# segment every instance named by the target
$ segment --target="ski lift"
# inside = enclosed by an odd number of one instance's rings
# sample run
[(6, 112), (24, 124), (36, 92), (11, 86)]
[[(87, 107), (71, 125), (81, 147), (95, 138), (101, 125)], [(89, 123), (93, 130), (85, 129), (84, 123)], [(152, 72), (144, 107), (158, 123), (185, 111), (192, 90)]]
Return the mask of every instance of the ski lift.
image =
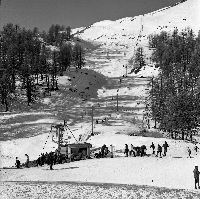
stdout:
[(68, 140), (63, 140), (64, 130), (65, 132), (64, 125), (62, 124), (58, 124), (56, 125), (51, 125), (52, 139), (52, 141), (58, 144), (58, 145), (62, 144), (61, 145), (67, 141)]

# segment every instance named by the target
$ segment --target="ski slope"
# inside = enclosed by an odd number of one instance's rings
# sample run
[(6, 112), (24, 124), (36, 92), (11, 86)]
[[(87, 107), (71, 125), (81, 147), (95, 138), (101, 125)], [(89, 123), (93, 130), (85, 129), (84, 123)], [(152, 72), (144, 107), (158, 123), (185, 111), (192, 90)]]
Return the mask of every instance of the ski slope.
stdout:
[[(91, 143), (94, 149), (100, 147), (105, 143), (108, 147), (112, 143), (115, 147), (115, 158), (97, 159), (74, 162), (68, 164), (56, 165), (54, 171), (49, 171), (47, 166), (39, 168), (34, 168), (18, 170), (1, 170), (1, 180), (22, 181), (74, 181), (110, 183), (132, 184), (184, 189), (194, 189), (193, 175), (192, 171), (196, 165), (200, 165), (199, 153), (194, 153), (194, 145), (185, 141), (178, 141), (162, 138), (162, 133), (158, 138), (158, 133), (151, 129), (151, 133), (152, 137), (144, 137), (140, 135), (141, 126), (146, 124), (143, 121), (144, 101), (147, 94), (147, 89), (148, 77), (156, 76), (160, 71), (147, 59), (151, 52), (148, 46), (148, 35), (154, 33), (158, 33), (163, 30), (169, 31), (173, 31), (176, 27), (181, 30), (190, 26), (197, 33), (200, 28), (200, 0), (189, 0), (175, 6), (166, 8), (147, 14), (134, 17), (129, 17), (113, 21), (107, 20), (95, 23), (90, 26), (78, 28), (72, 31), (75, 35), (83, 39), (100, 45), (100, 47), (86, 56), (86, 68), (91, 69), (104, 75), (111, 81), (110, 85), (102, 88), (98, 90), (98, 98), (87, 101), (82, 104), (78, 101), (68, 104), (62, 94), (58, 95), (54, 94), (54, 101), (49, 97), (45, 98), (43, 104), (49, 104), (53, 108), (65, 103), (65, 109), (74, 109), (76, 112), (80, 106), (87, 107), (96, 106), (94, 119), (99, 119), (108, 118), (108, 124), (95, 124), (94, 130), (95, 136), (91, 137), (87, 141)], [(57, 118), (56, 114), (51, 119), (45, 120), (47, 124), (40, 134), (6, 141), (0, 141), (0, 149), (1, 155), (0, 166), (14, 166), (16, 156), (18, 156), (21, 162), (25, 162), (25, 153), (29, 154), (31, 160), (37, 159), (40, 153), (54, 151), (57, 146), (52, 141), (50, 133), (46, 133), (50, 130), (50, 123), (56, 122), (61, 123), (63, 118)], [(151, 142), (163, 144), (166, 140), (170, 146), (167, 157), (159, 158), (152, 156), (148, 157), (124, 158), (124, 144), (138, 146), (145, 144), (147, 147), (147, 153), (151, 154), (150, 146)], [(76, 122), (69, 116), (76, 113), (71, 111), (68, 115), (68, 124), (77, 140), (81, 133), (85, 139), (91, 133), (91, 116), (88, 110), (88, 114), (80, 121)], [(129, 74), (133, 66), (128, 62), (134, 57), (134, 52), (139, 45), (145, 48), (147, 64), (138, 74)], [(67, 87), (69, 82), (67, 76), (59, 77), (59, 84)], [(120, 99), (119, 103), (120, 111), (116, 114), (116, 97), (117, 93)], [(8, 120), (12, 117), (18, 116), (15, 114), (10, 114), (10, 116), (2, 116), (0, 119)], [(44, 122), (44, 118), (39, 118), (33, 123), (38, 125)], [(192, 158), (188, 158), (187, 147), (192, 148)], [(128, 78), (123, 77), (126, 73), (126, 66), (127, 67)], [(122, 78), (122, 83), (119, 85), (119, 78)], [(45, 114), (51, 114), (50, 108)], [(130, 136), (131, 132), (139, 136)], [(100, 106), (99, 111), (97, 107), (98, 103)], [(71, 142), (75, 142), (72, 136)], [(77, 117), (81, 116), (81, 111)]]
[[(143, 68), (139, 75), (144, 76), (155, 76), (159, 73), (153, 69), (148, 66), (152, 64), (149, 59), (149, 57), (152, 53), (148, 46), (148, 36), (151, 34), (161, 33), (159, 32), (164, 31), (172, 32), (176, 28), (181, 31), (187, 28), (192, 28), (196, 35), (200, 29), (200, 0), (188, 0), (175, 6), (165, 8), (146, 14), (134, 17), (128, 17), (117, 20), (116, 21), (106, 20), (94, 23), (87, 27), (79, 29), (74, 35), (86, 40), (96, 43), (101, 44), (101, 51), (121, 51), (122, 54), (124, 54), (123, 59), (117, 60), (113, 60), (107, 68), (101, 71), (101, 73), (110, 76), (120, 76), (121, 74), (119, 68), (123, 65), (129, 65), (130, 68), (133, 68), (133, 65), (128, 63), (129, 60), (134, 59), (134, 54), (137, 47), (143, 47), (147, 65), (145, 69)], [(115, 71), (110, 75), (104, 71)]]

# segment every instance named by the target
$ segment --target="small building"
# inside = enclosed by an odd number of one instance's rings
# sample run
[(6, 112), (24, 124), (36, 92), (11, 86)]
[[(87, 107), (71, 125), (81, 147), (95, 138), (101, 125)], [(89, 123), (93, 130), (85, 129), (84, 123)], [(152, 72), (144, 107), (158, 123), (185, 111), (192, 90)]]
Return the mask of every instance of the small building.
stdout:
[(62, 144), (60, 147), (60, 154), (63, 155), (68, 156), (69, 159), (79, 160), (80, 159), (85, 159), (90, 157), (90, 148), (93, 146), (89, 143), (76, 143), (72, 144), (68, 144), (64, 146)]

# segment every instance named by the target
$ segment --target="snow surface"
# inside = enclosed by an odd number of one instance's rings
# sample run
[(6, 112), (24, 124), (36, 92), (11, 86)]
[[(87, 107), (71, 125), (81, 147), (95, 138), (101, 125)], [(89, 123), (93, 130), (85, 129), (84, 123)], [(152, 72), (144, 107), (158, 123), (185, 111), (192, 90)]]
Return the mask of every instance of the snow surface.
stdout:
[[(46, 166), (38, 168), (33, 168), (18, 170), (6, 170), (2, 172), (2, 180), (15, 181), (66, 181), (100, 182), (127, 184), (134, 184), (155, 186), (173, 188), (193, 189), (194, 185), (193, 172), (194, 166), (200, 164), (199, 157), (199, 152), (197, 156), (193, 151), (192, 158), (187, 158), (186, 151), (187, 146), (193, 147), (192, 144), (187, 144), (181, 141), (177, 141), (167, 140), (170, 146), (166, 157), (158, 158), (153, 156), (149, 157), (125, 157), (97, 159), (74, 162), (58, 165), (54, 165), (55, 170), (50, 172), (48, 167)], [(133, 145), (147, 144), (148, 148), (147, 152), (151, 152), (149, 146), (153, 140), (156, 143), (162, 143), (167, 139), (158, 139), (139, 137), (129, 137), (124, 135), (102, 136), (96, 136), (90, 140), (92, 144), (95, 144), (99, 146), (104, 143), (109, 144), (111, 143), (115, 145), (115, 150), (123, 149), (124, 143), (133, 143)], [(118, 154), (115, 151), (115, 156)], [(122, 152), (121, 156), (124, 156)]]
[[(161, 138), (154, 138), (138, 136), (128, 136), (132, 133), (139, 133), (142, 121), (144, 108), (144, 100), (147, 95), (147, 88), (148, 78), (139, 78), (146, 77), (156, 76), (160, 71), (147, 59), (148, 64), (137, 74), (129, 74), (132, 68), (130, 61), (133, 57), (136, 47), (139, 46), (144, 46), (147, 58), (151, 52), (148, 48), (148, 35), (152, 33), (157, 33), (163, 30), (172, 31), (176, 26), (180, 30), (189, 26), (196, 32), (200, 29), (200, 0), (189, 0), (176, 6), (167, 8), (147, 14), (134, 17), (129, 17), (113, 21), (107, 20), (74, 30), (72, 32), (81, 31), (76, 35), (83, 39), (101, 44), (100, 48), (93, 51), (86, 59), (86, 67), (94, 70), (103, 74), (107, 77), (114, 80), (119, 81), (119, 76), (122, 80), (122, 84), (115, 83), (109, 88), (103, 88), (98, 90), (98, 99), (101, 106), (108, 110), (110, 106), (116, 108), (116, 98), (111, 101), (111, 97), (116, 97), (117, 93), (121, 99), (119, 102), (120, 107), (126, 109), (118, 113), (111, 111), (113, 113), (95, 116), (96, 119), (108, 118), (108, 124), (95, 124), (94, 132), (96, 136), (90, 137), (88, 141), (93, 145), (93, 149), (99, 148), (105, 143), (108, 147), (112, 143), (115, 147), (115, 158), (95, 159), (76, 162), (60, 165), (55, 165), (53, 171), (49, 171), (47, 166), (38, 168), (1, 170), (1, 180), (21, 181), (25, 180), (30, 181), (38, 180), (43, 181), (67, 181), (100, 182), (146, 185), (173, 188), (193, 189), (194, 185), (193, 172), (194, 166), (200, 165), (199, 152), (196, 156), (194, 152), (194, 145), (184, 141), (178, 141)], [(31, 160), (36, 159), (40, 153), (54, 151), (57, 146), (52, 141), (51, 133), (46, 133), (32, 137), (0, 142), (1, 161), (0, 166), (13, 166), (16, 155), (23, 162), (25, 162), (25, 153), (29, 154)], [(147, 157), (125, 158), (123, 153), (125, 144), (137, 146), (145, 144), (148, 148), (147, 153), (151, 154), (150, 146), (151, 142), (163, 144), (166, 139), (170, 147), (166, 157), (162, 158), (158, 158), (153, 156)], [(87, 117), (86, 120), (74, 124), (70, 118), (68, 122), (77, 140), (82, 133), (84, 142), (91, 132), (91, 124)], [(12, 113), (0, 115), (0, 121), (2, 122), (14, 117), (20, 116), (20, 113), (12, 114)], [(65, 86), (69, 86), (68, 77), (64, 76), (59, 78), (59, 84)], [(23, 115), (36, 114), (34, 115), (51, 114), (43, 112), (36, 112), (34, 113), (23, 113)], [(188, 158), (187, 151), (188, 145), (192, 150), (192, 158)], [(92, 100), (83, 104), (86, 106), (98, 105)], [(52, 107), (62, 102), (59, 95), (54, 94), (58, 99)], [(52, 103), (51, 98), (44, 98), (44, 103), (48, 104)], [(123, 111), (127, 112), (130, 107), (132, 116), (128, 117)], [(67, 130), (66, 136), (71, 136), (70, 143), (76, 142)], [(47, 120), (37, 119), (34, 123), (43, 123)], [(128, 78), (122, 78), (126, 72), (125, 66), (127, 66)], [(102, 105), (101, 100), (104, 98), (108, 98), (107, 102)], [(49, 46), (50, 49), (57, 50), (53, 46)], [(131, 122), (130, 119), (134, 119), (137, 123)]]
[[(75, 34), (85, 40), (96, 42), (102, 44), (102, 51), (104, 46), (107, 50), (107, 51), (117, 49), (115, 50), (120, 50), (127, 51), (125, 57), (124, 55), (123, 60), (112, 60), (108, 67), (104, 69), (98, 71), (101, 72), (107, 76), (121, 76), (123, 72), (119, 69), (122, 65), (127, 64), (127, 60), (132, 59), (134, 55), (136, 48), (142, 46), (147, 59), (147, 63), (150, 64), (148, 58), (152, 52), (148, 47), (148, 36), (151, 34), (159, 33), (162, 31), (172, 31), (177, 28), (181, 31), (188, 27), (192, 28), (196, 34), (197, 34), (200, 29), (200, 0), (188, 0), (173, 7), (167, 7), (148, 14), (138, 16), (134, 17), (128, 17), (124, 18), (114, 21), (107, 20), (95, 23), (89, 26), (84, 29), (79, 33)], [(156, 76), (158, 74), (158, 70), (150, 67), (145, 67), (147, 68), (142, 70), (138, 75), (144, 76), (148, 75), (152, 76)], [(111, 71), (114, 71), (114, 73), (110, 74)]]

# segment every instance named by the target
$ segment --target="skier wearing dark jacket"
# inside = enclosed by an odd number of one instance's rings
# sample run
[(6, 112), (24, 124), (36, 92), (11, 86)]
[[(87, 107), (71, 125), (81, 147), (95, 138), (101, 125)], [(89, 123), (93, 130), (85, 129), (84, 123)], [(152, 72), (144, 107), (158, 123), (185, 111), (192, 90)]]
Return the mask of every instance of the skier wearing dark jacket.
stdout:
[(141, 151), (141, 157), (145, 155), (146, 153), (145, 154), (146, 147), (147, 146), (143, 145), (140, 147)]
[(200, 172), (198, 170), (198, 166), (195, 166), (195, 168), (193, 172), (194, 173), (195, 185), (195, 189), (197, 189), (197, 185), (196, 187), (197, 184), (199, 189), (200, 188), (199, 185), (199, 176)]
[(26, 153), (25, 155), (27, 159), (25, 163), (25, 167), (29, 168), (29, 157)]
[(153, 142), (152, 143), (150, 147), (151, 149), (152, 147), (153, 153), (151, 154), (155, 154), (155, 146)]
[(106, 145), (104, 144), (101, 148), (101, 153), (102, 159), (105, 155), (105, 151)]
[(164, 156), (166, 156), (167, 149), (169, 146), (167, 142), (165, 141), (164, 145), (163, 143), (164, 152)]
[(17, 168), (20, 168), (20, 160), (19, 162), (18, 157), (16, 157), (16, 163), (15, 164)]
[(48, 163), (50, 166), (50, 170), (53, 170), (53, 166), (54, 160), (53, 152), (50, 152), (48, 156)]
[(127, 155), (125, 156), (128, 157), (129, 149), (128, 150), (128, 146), (129, 145), (125, 144), (125, 152), (123, 152)]
[(157, 153), (157, 157), (160, 153), (160, 158), (162, 153), (162, 148), (158, 143)]

